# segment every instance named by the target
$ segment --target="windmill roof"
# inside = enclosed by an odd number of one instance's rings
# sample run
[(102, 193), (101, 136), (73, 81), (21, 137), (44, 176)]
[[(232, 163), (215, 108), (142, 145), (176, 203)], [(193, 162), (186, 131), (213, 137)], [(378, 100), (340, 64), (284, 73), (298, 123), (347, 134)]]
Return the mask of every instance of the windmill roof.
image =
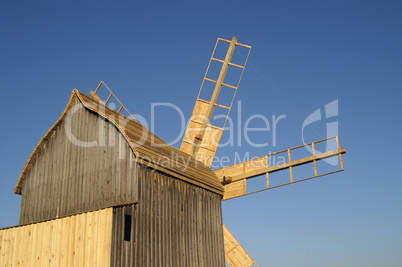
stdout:
[(84, 94), (76, 89), (74, 89), (67, 105), (60, 117), (41, 139), (31, 154), (22, 171), (15, 188), (14, 193), (21, 194), (21, 189), (27, 174), (35, 161), (41, 150), (51, 135), (65, 119), (68, 112), (75, 105), (77, 98), (85, 108), (93, 112), (106, 119), (115, 126), (124, 137), (131, 148), (136, 158), (137, 162), (173, 176), (177, 178), (220, 194), (223, 194), (223, 187), (212, 170), (193, 157), (169, 145), (140, 123), (130, 119), (118, 112), (109, 108), (103, 104)]

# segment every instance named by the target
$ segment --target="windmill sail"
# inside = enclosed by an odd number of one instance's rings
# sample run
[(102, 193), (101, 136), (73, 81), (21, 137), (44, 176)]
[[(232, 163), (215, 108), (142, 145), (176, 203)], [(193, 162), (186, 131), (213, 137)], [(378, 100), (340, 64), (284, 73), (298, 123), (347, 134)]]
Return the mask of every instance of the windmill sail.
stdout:
[[(243, 44), (237, 43), (237, 38), (233, 37), (231, 41), (220, 38), (218, 39), (213, 52), (197, 98), (195, 106), (184, 137), (180, 149), (184, 152), (195, 157), (209, 167), (211, 166), (213, 158), (217, 149), (228, 117), (242, 76), (247, 62), (251, 47)], [(237, 45), (249, 50), (242, 65), (231, 62), (232, 57)], [(212, 115), (216, 107), (225, 110), (223, 127), (218, 126), (211, 122)], [(230, 68), (240, 70), (240, 74), (237, 82), (226, 83), (225, 77)], [(228, 95), (231, 99), (230, 105), (226, 105), (219, 103), (218, 98), (223, 88), (232, 92)], [(224, 59), (220, 58), (216, 55), (217, 47), (220, 42), (229, 43), (229, 47)], [(209, 74), (214, 71), (211, 68), (211, 63), (215, 63), (222, 64), (218, 78), (215, 81)], [(202, 92), (206, 91), (207, 84), (214, 84), (212, 96), (204, 97)]]
[[(281, 186), (287, 185), (323, 176), (344, 170), (342, 158), (342, 154), (346, 153), (346, 149), (340, 147), (338, 136), (335, 136), (307, 144), (271, 154), (240, 163), (215, 170), (213, 171), (223, 183), (224, 179), (226, 183), (223, 200), (230, 199), (263, 191)], [(310, 177), (298, 180), (294, 179), (293, 168), (300, 165), (308, 164), (309, 163), (313, 163), (314, 175)], [(333, 157), (338, 157), (339, 162), (337, 170), (318, 172), (317, 161)], [(266, 176), (266, 187), (251, 192), (247, 192), (246, 180), (265, 174)], [(277, 172), (285, 169), (289, 169), (289, 179), (275, 186), (270, 186), (269, 173)], [(306, 147), (311, 151), (312, 155), (298, 159), (292, 159), (291, 152), (302, 147)], [(330, 141), (335, 141), (335, 149), (323, 152), (319, 152), (316, 149), (316, 144)], [(269, 158), (282, 153), (287, 154), (288, 160), (278, 165), (271, 164)]]

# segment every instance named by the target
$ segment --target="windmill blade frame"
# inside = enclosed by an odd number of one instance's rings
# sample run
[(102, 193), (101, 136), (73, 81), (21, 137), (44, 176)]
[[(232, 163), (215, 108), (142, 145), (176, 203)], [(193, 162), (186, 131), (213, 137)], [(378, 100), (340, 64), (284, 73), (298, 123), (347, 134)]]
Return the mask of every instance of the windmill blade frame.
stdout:
[[(209, 167), (211, 166), (214, 157), (219, 144), (222, 133), (228, 118), (246, 65), (251, 51), (251, 46), (245, 45), (237, 42), (237, 38), (233, 37), (231, 41), (222, 38), (218, 38), (209, 62), (196, 102), (181, 145), (180, 150), (194, 157)], [(227, 110), (222, 128), (211, 123), (211, 119), (215, 106)], [(231, 62), (236, 46), (240, 46), (249, 50), (242, 65)], [(225, 78), (230, 66), (241, 70), (241, 73), (236, 84), (231, 84), (225, 83)], [(221, 89), (226, 87), (233, 91), (230, 105), (223, 105), (218, 103), (218, 99)], [(225, 56), (224, 60), (220, 59), (215, 56), (219, 42), (229, 43), (230, 44)], [(211, 65), (214, 62), (223, 63), (218, 77), (216, 80), (210, 78)], [(202, 99), (202, 93), (206, 83), (211, 83), (215, 84), (213, 92), (210, 99)]]
[[(338, 136), (334, 136), (285, 150), (270, 154), (247, 161), (214, 170), (214, 172), (224, 185), (225, 191), (223, 200), (226, 200), (252, 194), (283, 186), (320, 177), (342, 171), (344, 170), (342, 154), (346, 153), (346, 148), (341, 148)], [(314, 175), (303, 179), (295, 180), (293, 173), (293, 168), (300, 165), (308, 164), (309, 163), (313, 163), (314, 167)], [(321, 173), (318, 172), (317, 161), (323, 160), (332, 157), (339, 157), (339, 169)], [(289, 169), (290, 179), (278, 185), (270, 186), (269, 173), (280, 171), (281, 170)], [(261, 189), (250, 192), (247, 192), (247, 180), (264, 174), (266, 175), (266, 187)], [(292, 160), (291, 152), (296, 149), (302, 148), (307, 146), (313, 155), (295, 160)], [(336, 143), (336, 149), (323, 152), (316, 151), (316, 144), (335, 139)], [(288, 156), (288, 161), (277, 165), (271, 166), (269, 158), (280, 153), (286, 153)]]

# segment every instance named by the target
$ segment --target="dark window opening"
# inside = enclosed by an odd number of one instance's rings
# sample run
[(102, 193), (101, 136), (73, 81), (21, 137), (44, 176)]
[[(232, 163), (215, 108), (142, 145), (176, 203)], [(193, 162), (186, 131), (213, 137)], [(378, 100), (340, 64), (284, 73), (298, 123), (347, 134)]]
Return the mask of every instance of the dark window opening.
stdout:
[(131, 238), (131, 222), (132, 216), (126, 214), (124, 220), (124, 241), (130, 242)]

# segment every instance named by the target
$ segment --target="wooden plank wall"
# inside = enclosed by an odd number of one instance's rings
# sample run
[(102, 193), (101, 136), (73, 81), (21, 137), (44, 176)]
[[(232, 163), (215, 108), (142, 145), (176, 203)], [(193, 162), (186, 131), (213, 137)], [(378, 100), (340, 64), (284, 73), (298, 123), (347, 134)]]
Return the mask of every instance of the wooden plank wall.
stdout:
[(66, 133), (66, 119), (51, 136), (46, 144), (42, 149), (26, 178), (21, 191), (21, 201), (20, 224), (24, 224), (97, 209), (123, 203), (134, 202), (138, 200), (137, 171), (135, 162), (130, 160), (135, 156), (123, 137), (112, 124), (83, 107), (77, 99), (77, 103), (82, 107), (71, 116), (71, 132), (77, 140), (84, 142), (96, 141), (97, 145), (90, 147), (78, 146), (71, 142)]
[[(140, 166), (139, 171), (139, 203), (128, 206), (119, 207), (115, 208), (112, 245), (112, 266), (169, 266), (173, 267), (180, 266), (225, 266), (224, 242), (223, 237), (221, 202), (221, 196), (165, 174)], [(132, 230), (130, 242), (124, 241), (124, 214), (132, 215)]]
[(27, 266), (31, 267), (54, 266), (110, 266), (111, 245), (112, 231), (113, 208), (109, 208), (100, 210), (61, 218), (48, 221), (5, 229), (0, 229), (0, 266)]

